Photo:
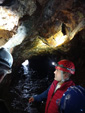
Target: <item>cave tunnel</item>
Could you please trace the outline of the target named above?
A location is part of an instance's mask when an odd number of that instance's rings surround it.
[[[30,0],[1,0],[0,3],[0,51],[2,47],[3,48],[7,50],[13,57],[13,61],[12,70],[11,68],[12,73],[5,76],[3,80],[0,84],[0,113],[44,113],[45,111],[46,100],[44,100],[40,102],[34,102],[30,103],[28,102],[31,96],[34,96],[40,94],[44,91],[51,85],[53,81],[56,83],[54,79],[55,76],[54,71],[56,70],[54,65],[52,65],[52,61],[56,63],[61,60],[65,59],[69,60],[73,62],[75,66],[75,74],[71,76],[71,80],[75,83],[76,86],[80,85],[85,91],[85,35],[85,0]],[[63,76],[62,78],[62,82],[59,81],[58,87],[61,87],[63,82]],[[3,55],[1,56],[0,57],[0,61],[3,62],[3,58],[7,56]],[[80,111],[82,112],[74,112],[77,113],[84,113],[84,111],[81,107]],[[0,63],[0,73],[3,66]],[[57,87],[56,86],[55,91],[54,91],[52,96],[54,96],[54,92],[56,91]],[[79,107],[79,109],[81,105],[83,108],[83,104],[81,103]],[[85,93],[83,97],[84,99],[82,101],[85,99]],[[0,79],[3,78],[1,74]],[[1,57],[3,57],[2,59],[1,61]],[[68,79],[67,82],[69,81]],[[61,101],[56,101],[59,102]],[[49,107],[50,103],[48,106]]]
[[[70,51],[71,53],[67,52],[69,53],[65,54],[59,51],[57,53],[53,52],[56,54],[49,54],[35,56],[29,59],[28,58],[29,64],[27,65],[28,71],[28,73],[26,74],[23,73],[21,63],[17,71],[17,74],[13,79],[12,83],[9,83],[12,85],[8,85],[8,83],[4,83],[6,82],[6,77],[2,85],[1,89],[3,93],[0,93],[2,98],[5,99],[8,109],[10,109],[9,111],[11,111],[11,110],[15,113],[19,112],[20,113],[26,112],[26,113],[30,112],[31,113],[44,113],[45,105],[46,104],[45,101],[36,103],[37,102],[34,102],[30,104],[28,103],[28,99],[33,95],[39,94],[48,88],[51,84],[54,78],[55,65],[54,67],[52,64],[52,62],[57,62],[62,59],[67,59],[71,60],[75,63],[76,71],[75,75],[71,76],[71,78],[75,83],[76,85],[80,85],[84,87],[85,84],[84,79],[85,77],[83,75],[85,71],[84,70],[84,54],[85,54],[83,51],[82,53],[82,48],[79,47],[78,51],[75,52],[73,49]],[[5,92],[4,84],[6,85],[7,84],[8,90],[7,87]],[[73,59],[70,54],[74,54],[74,55]],[[75,43],[78,43],[79,46],[80,38],[78,42]],[[78,37],[79,34],[75,35]],[[82,61],[81,60],[80,62],[80,58],[82,58]],[[7,110],[6,106],[3,108],[6,108]],[[82,62],[82,66],[81,63],[81,61]],[[80,50],[81,52],[79,52]],[[10,104],[11,102],[11,106]],[[74,39],[75,41],[75,38]],[[80,55],[81,54],[83,55]],[[5,95],[6,94],[8,95]]]

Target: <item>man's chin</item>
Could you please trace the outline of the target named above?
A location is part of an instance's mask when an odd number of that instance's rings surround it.
[[[59,82],[59,80],[58,80],[55,78],[53,79]]]
[[[54,80],[58,81],[55,77]]]

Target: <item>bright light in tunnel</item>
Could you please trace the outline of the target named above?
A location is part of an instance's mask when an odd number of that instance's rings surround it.
[[[58,65],[54,62],[52,62],[53,67],[54,66],[56,66]]]
[[[29,65],[29,61],[27,60],[26,60],[21,64],[24,65]]]
[[[52,61],[52,65],[55,65],[54,61],[53,63]]]

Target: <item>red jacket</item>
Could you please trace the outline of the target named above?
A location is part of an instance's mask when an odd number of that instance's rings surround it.
[[[57,90],[54,94],[54,91],[58,82],[59,81],[54,80],[49,90],[46,104],[45,113],[59,113],[58,108],[60,107],[58,107],[60,100],[63,95],[63,94],[67,89],[67,88],[76,84],[72,83],[74,82],[70,80],[63,83],[59,89],[57,89]],[[56,104],[56,102],[57,102],[57,103]]]

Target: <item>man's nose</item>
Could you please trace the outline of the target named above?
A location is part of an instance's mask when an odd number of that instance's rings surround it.
[[[54,72],[55,75],[56,71],[56,69]]]

